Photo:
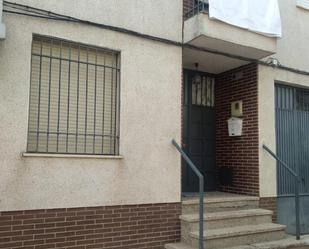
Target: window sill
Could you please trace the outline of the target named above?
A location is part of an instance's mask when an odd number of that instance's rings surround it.
[[[88,159],[123,159],[123,156],[102,155],[88,155],[70,154],[62,154],[44,153],[29,153],[25,152],[21,154],[23,157],[42,158],[65,158],[69,159],[69,158]]]

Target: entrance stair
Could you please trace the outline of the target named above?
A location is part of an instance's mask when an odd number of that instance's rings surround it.
[[[272,211],[259,208],[259,198],[255,197],[229,194],[216,192],[207,194],[204,200],[204,248],[207,249],[254,249],[258,248],[265,249],[309,249],[309,238],[300,241],[296,241],[295,237],[289,237],[285,232],[285,226],[272,223]],[[198,213],[199,207],[199,201],[198,197],[185,197],[182,201],[182,215],[180,216],[181,224],[181,242],[169,244],[165,245],[165,249],[197,249],[199,238],[199,217]]]

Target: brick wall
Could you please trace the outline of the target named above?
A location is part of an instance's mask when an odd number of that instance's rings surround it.
[[[162,249],[164,244],[179,241],[180,237],[180,222],[178,218],[181,212],[181,203],[173,203],[171,204],[157,204],[101,207],[77,208],[40,210],[0,212],[0,248],[13,249],[21,248],[26,249],[46,249],[50,248],[91,249],[98,248],[102,249],[117,248],[133,248],[150,249],[158,248]]]
[[[277,222],[277,198],[275,197],[263,197],[265,198],[260,198],[259,204],[260,208],[261,208],[273,211],[274,213],[272,217],[273,222]]]
[[[259,196],[259,171],[258,148],[258,97],[257,68],[256,64],[250,64],[228,72],[223,73],[217,76],[216,81],[216,163],[217,167],[228,167],[232,168],[233,174],[233,185],[222,187],[222,191]],[[228,131],[227,121],[231,116],[231,101],[243,100],[243,135],[240,137],[228,137]]]

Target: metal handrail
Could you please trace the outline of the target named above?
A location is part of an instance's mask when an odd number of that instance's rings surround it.
[[[193,1],[193,7],[188,10],[184,15],[185,18],[189,18],[195,15],[196,15],[201,12],[208,12],[209,10],[209,4],[204,0],[200,0],[194,1],[196,0],[190,0]]]
[[[282,165],[290,174],[294,176],[295,182],[295,212],[296,230],[296,239],[299,240],[300,240],[300,213],[299,202],[300,204],[299,195],[299,186],[301,182],[299,177],[297,173],[293,170],[284,162],[273,152],[267,146],[263,144],[263,149],[264,149],[274,158],[279,162],[279,165]]]
[[[172,143],[179,152],[184,159],[190,167],[195,174],[196,174],[199,179],[199,249],[203,249],[204,247],[203,232],[204,234],[204,177],[197,167],[194,164],[187,155],[181,148],[173,138]]]

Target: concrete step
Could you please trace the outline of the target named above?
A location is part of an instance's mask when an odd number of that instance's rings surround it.
[[[165,245],[165,249],[198,249],[198,247],[194,247],[185,243],[181,242],[177,243],[173,243],[167,244]]]
[[[273,212],[268,210],[260,209],[246,209],[244,210],[229,211],[215,212],[205,213],[204,218],[204,225],[205,229],[215,229],[236,226],[248,225],[248,224],[252,225],[256,225],[268,223],[271,223],[272,217]],[[180,216],[181,224],[184,233],[185,232],[194,231],[198,230],[199,226],[199,214],[186,214]]]
[[[236,196],[220,197],[204,198],[204,209],[206,213],[212,212],[229,211],[234,210],[253,209],[257,209],[259,205],[259,198],[257,197],[248,196],[234,195]],[[199,197],[190,197],[182,199],[182,214],[191,214],[198,213],[199,209]]]
[[[259,243],[248,245],[232,247],[224,248],[227,249],[309,249],[309,235],[301,236],[301,240],[297,241],[294,236],[287,236],[287,238],[279,240],[268,242]],[[173,243],[165,245],[165,249],[198,249],[198,247],[194,247],[183,242],[178,242],[180,243]]]
[[[244,246],[240,246],[227,248],[225,249],[309,249],[309,235],[301,236],[301,240],[296,240],[295,236],[291,236],[289,235],[284,239],[268,242],[258,243]]]
[[[204,233],[205,249],[210,249],[231,247],[235,246],[246,245],[261,242],[265,242],[277,240],[285,238],[285,226],[276,224],[268,223],[269,224],[251,225],[241,226],[216,229],[205,230]],[[194,231],[189,234],[188,241],[183,241],[195,247],[199,246],[198,245],[198,231]]]

